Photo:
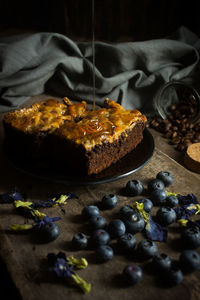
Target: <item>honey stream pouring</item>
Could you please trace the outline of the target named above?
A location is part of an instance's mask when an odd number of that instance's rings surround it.
[[[94,0],[92,0],[92,55],[93,71],[92,73],[93,75],[92,81],[93,85],[93,110],[95,110],[96,102],[96,92],[95,88],[96,90],[95,83],[95,9]]]

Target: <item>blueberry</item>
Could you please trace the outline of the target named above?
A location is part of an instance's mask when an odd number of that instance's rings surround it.
[[[100,215],[100,212],[98,207],[96,206],[92,206],[93,205],[89,206],[85,206],[82,211],[82,216],[86,219],[88,219],[92,217],[92,216],[96,216]]]
[[[157,212],[156,216],[157,216],[159,223],[164,226],[167,226],[175,222],[176,220],[176,213],[173,208],[169,207],[161,207]]]
[[[198,227],[193,227],[185,229],[181,235],[181,240],[184,247],[188,249],[195,249],[199,247],[200,247],[200,231]]]
[[[92,242],[93,245],[97,246],[104,245],[108,244],[110,240],[110,236],[108,232],[103,229],[98,229],[96,230],[92,233],[92,234],[91,238]]]
[[[144,229],[145,225],[145,223],[143,217],[137,212],[134,211],[132,212],[127,213],[126,218],[123,219],[126,226],[126,228],[127,232],[134,233],[140,232]]]
[[[174,286],[179,284],[181,283],[183,279],[183,275],[182,271],[179,268],[174,267],[170,268],[166,273],[165,271],[165,276],[164,276],[166,281],[170,286]]]
[[[141,281],[142,280],[143,274],[142,270],[139,266],[135,265],[131,264],[133,265],[129,265],[124,268],[123,273],[123,277],[126,284],[131,285],[135,284]]]
[[[158,173],[156,177],[158,179],[162,181],[166,187],[170,186],[174,181],[174,177],[170,172],[166,171],[162,171]]]
[[[130,252],[135,248],[136,244],[136,239],[133,235],[129,233],[125,233],[124,235],[120,236],[117,240],[117,248],[120,253],[126,253]]]
[[[143,198],[136,201],[139,203],[143,203],[143,207],[146,212],[148,213],[152,210],[153,206],[153,204],[151,200],[146,198]]]
[[[103,217],[99,215],[95,216],[92,216],[89,221],[90,224],[92,228],[92,229],[96,230],[94,229],[101,229],[105,228],[106,224],[106,219]]]
[[[104,195],[101,202],[102,206],[102,208],[106,210],[106,209],[110,209],[114,208],[117,204],[118,203],[118,199],[116,195],[112,194],[106,194],[108,195]]]
[[[174,207],[176,207],[179,203],[179,201],[177,197],[172,195],[171,195],[167,197],[166,200],[166,205],[173,208]]]
[[[180,261],[181,266],[182,270],[183,270],[187,272],[194,272],[192,271],[200,270],[200,255],[194,250],[184,250],[181,254],[179,259]]]
[[[126,231],[126,227],[124,223],[124,222],[119,219],[114,219],[109,223],[108,227],[108,231],[112,239],[113,238],[117,238],[124,234]]]
[[[164,272],[170,269],[172,265],[172,261],[170,257],[167,255],[163,253],[159,255],[155,255],[152,260],[152,264],[153,268],[154,269],[159,272]]]
[[[127,205],[123,206],[120,208],[120,216],[122,219],[126,218],[127,214],[131,212],[131,213],[135,211],[134,210],[131,206]]]
[[[153,191],[150,195],[150,197],[154,205],[158,205],[159,206],[165,203],[166,197],[167,199],[167,195],[165,191],[165,190],[157,190]]]
[[[152,179],[148,184],[148,191],[151,193],[154,191],[158,190],[161,191],[165,189],[165,185],[164,184],[161,180],[157,179]]]
[[[144,189],[142,182],[138,180],[130,180],[132,181],[128,181],[125,188],[125,191],[128,196],[134,196],[141,195]]]
[[[151,258],[152,257],[156,255],[157,255],[158,251],[156,243],[148,239],[144,239],[140,241],[138,245],[137,249],[139,256],[140,256],[145,259]]]
[[[99,246],[96,250],[96,256],[98,261],[102,263],[108,261],[112,259],[114,255],[113,250],[109,245],[103,245]]]
[[[87,248],[88,242],[87,236],[83,233],[78,233],[74,235],[72,239],[72,245],[74,249],[79,250]]]
[[[45,223],[45,224],[38,227],[35,227],[34,234],[34,235],[36,239],[39,243],[47,243],[52,241],[56,239],[60,234],[60,229],[58,225],[52,222],[47,222],[49,223]]]

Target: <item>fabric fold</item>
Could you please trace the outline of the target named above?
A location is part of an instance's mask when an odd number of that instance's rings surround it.
[[[61,97],[68,96],[75,100],[83,99],[89,102],[93,102],[93,89],[92,42],[76,42],[63,35],[55,33],[36,33],[36,34],[5,37],[0,39],[0,112],[7,111],[17,108],[25,102],[29,97],[41,94],[45,92],[52,93]],[[199,62],[199,56],[200,42],[198,37],[186,28],[182,27],[171,36],[164,39],[152,40],[141,42],[133,42],[112,44],[95,41],[95,65],[96,97],[96,103],[101,105],[106,97],[114,100],[122,105],[127,109],[138,109],[145,113],[150,114],[154,113],[153,99],[156,93],[162,84],[174,80],[181,80],[186,77],[190,76],[194,76]]]

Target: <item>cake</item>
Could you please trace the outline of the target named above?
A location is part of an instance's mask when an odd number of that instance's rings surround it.
[[[24,159],[34,161],[40,160],[47,162],[50,166],[55,165],[61,168],[72,168],[78,172],[86,175],[97,174],[117,161],[135,148],[143,140],[143,132],[147,119],[139,110],[126,110],[120,104],[106,98],[104,102],[104,107],[93,110],[88,109],[86,102],[73,103],[68,98],[64,98],[62,103],[55,99],[50,99],[36,103],[31,106],[16,110],[5,114],[3,122],[5,131],[5,140],[7,148],[11,153],[16,154]]]

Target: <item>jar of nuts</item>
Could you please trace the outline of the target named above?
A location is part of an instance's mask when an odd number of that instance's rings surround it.
[[[165,137],[169,139],[170,143],[175,146],[176,149],[180,151],[185,151],[190,144],[200,142],[200,97],[198,91],[191,85],[182,81],[173,81],[164,85],[158,92],[154,100],[154,106],[157,113],[157,116],[149,118],[149,122],[148,126],[153,128],[163,133]]]

